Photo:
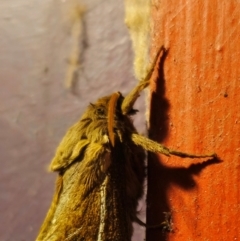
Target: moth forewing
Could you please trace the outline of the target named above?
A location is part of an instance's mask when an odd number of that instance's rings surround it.
[[[58,171],[70,165],[75,159],[83,154],[84,150],[86,147],[90,142],[87,140],[76,140],[70,143],[72,143],[72,145],[69,145],[69,141],[68,143],[69,137],[68,137],[65,139],[64,137],[63,141],[59,147],[57,151],[55,156],[52,161],[49,168],[52,171]],[[65,144],[66,142],[66,146]]]

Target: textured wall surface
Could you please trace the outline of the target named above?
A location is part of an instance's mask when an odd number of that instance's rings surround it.
[[[98,98],[119,90],[125,95],[135,84],[132,68],[132,55],[131,45],[124,21],[123,2],[119,0],[112,1],[96,0],[89,0],[85,2],[86,12],[84,19],[84,34],[78,41],[85,41],[85,46],[82,50],[81,70],[73,93],[65,88],[65,76],[70,63],[68,58],[71,51],[71,22],[68,17],[68,4],[72,0],[64,1],[57,0],[43,1],[12,0],[12,1],[0,1],[0,79],[1,83],[0,94],[0,150],[1,154],[0,183],[0,241],[29,241],[34,240],[51,202],[55,182],[56,174],[47,172],[47,168],[58,144],[68,127],[78,120],[89,102],[93,102]],[[140,128],[140,133],[145,129],[144,117],[140,117],[135,122]],[[142,240],[144,232],[142,228],[137,228],[134,240]],[[144,105],[142,101],[137,108],[142,108]]]
[[[150,155],[149,165],[148,224],[156,224],[163,221],[163,211],[172,211],[174,233],[164,234],[159,229],[148,229],[147,236],[148,241],[170,240],[175,241],[227,241],[240,240],[240,197],[239,193],[240,177],[240,72],[239,64],[240,54],[240,46],[239,42],[240,32],[240,2],[232,0],[226,1],[209,0],[171,1],[160,1],[156,0],[152,9],[154,18],[153,35],[153,55],[159,45],[163,44],[169,51],[159,68],[159,80],[152,83],[152,91],[151,122],[150,136],[156,140],[172,148],[193,153],[207,153],[215,151],[218,155],[221,162],[202,160],[181,159],[176,157],[169,158]]]

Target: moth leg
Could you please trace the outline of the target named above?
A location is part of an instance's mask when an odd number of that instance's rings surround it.
[[[157,52],[153,61],[149,66],[147,69],[147,73],[145,77],[141,80],[140,81],[138,85],[125,97],[121,107],[122,111],[123,114],[127,114],[132,108],[136,100],[139,96],[141,91],[147,87],[149,85],[150,79],[153,73],[154,69],[159,57],[160,53],[165,50],[163,46],[161,46]]]
[[[76,144],[73,148],[71,152],[66,154],[65,152],[61,153],[61,151],[57,152],[50,165],[49,169],[52,171],[58,171],[68,166],[78,157],[82,154],[86,148],[86,146],[90,143],[89,140],[85,139],[83,140],[81,140],[78,142]]]
[[[140,220],[138,217],[137,218],[136,216],[134,221],[139,224],[139,225],[144,227],[148,229],[157,228],[162,228],[163,231],[166,231],[171,232],[172,230],[172,225],[170,221],[168,220],[166,220],[159,224],[153,225],[149,225]]]
[[[162,222],[162,227],[163,225],[162,231],[164,232],[168,231],[166,232],[173,232],[173,226],[172,217],[172,213],[170,212],[163,212],[163,213],[165,217],[165,221]]]
[[[156,153],[161,153],[167,156],[174,155],[174,156],[178,156],[184,158],[199,158],[212,157],[216,157],[216,154],[214,153],[210,154],[198,155],[181,152],[170,149],[156,142],[141,135],[134,133],[131,136],[132,141],[137,145],[140,146],[147,151],[153,152]]]

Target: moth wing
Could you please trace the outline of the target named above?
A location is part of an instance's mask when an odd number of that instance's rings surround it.
[[[91,142],[87,147],[84,154],[84,159],[83,159],[81,168],[83,171],[81,175],[81,182],[85,187],[85,191],[86,193],[90,191],[95,186],[101,183],[104,179],[107,173],[112,161],[111,160],[111,153],[107,146],[103,144]]]
[[[67,167],[63,174],[60,174],[58,178],[56,190],[51,207],[38,236],[37,241],[70,240],[83,240],[90,241],[97,240],[97,236],[99,231],[100,219],[100,208],[101,204],[99,188],[104,181],[107,174],[110,163],[111,152],[110,151],[107,144],[102,144],[98,142],[87,142],[86,146],[82,149],[83,153],[81,161],[76,160],[71,166]]]
[[[59,145],[56,151],[56,153],[54,157],[51,162],[49,169],[52,171],[58,171],[61,169],[65,168],[71,164],[76,158],[83,154],[84,151],[86,147],[90,142],[86,139],[81,139],[81,131],[82,133],[81,126],[77,123],[74,125],[69,129]]]

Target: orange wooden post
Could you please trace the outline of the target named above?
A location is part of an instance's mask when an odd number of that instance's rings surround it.
[[[155,0],[152,8],[154,21],[153,30],[153,54],[162,43],[169,51],[167,55],[162,58],[158,74],[159,79],[151,84],[152,94],[151,100],[150,137],[174,149],[192,153],[210,153],[214,151],[219,155],[220,162],[203,159],[183,159],[175,157],[164,157],[150,154],[148,173],[149,177],[147,202],[148,206],[147,223],[153,225],[162,222],[164,218],[163,212],[171,211],[173,220],[173,232],[168,234],[162,233],[161,229],[147,229],[147,241],[159,241],[163,240],[178,241],[227,241],[240,240],[240,82],[240,2],[233,0],[195,0],[183,1]]]

